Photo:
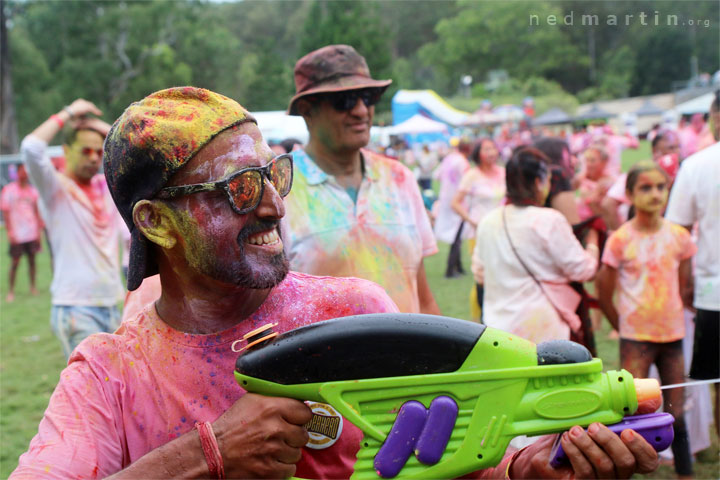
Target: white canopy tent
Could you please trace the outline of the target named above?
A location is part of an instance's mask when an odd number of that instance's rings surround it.
[[[291,116],[286,114],[285,111],[262,111],[260,112],[253,112],[252,115],[256,118],[258,126],[262,133],[265,140],[278,142],[288,138],[295,138],[304,144],[308,141],[309,134],[302,116]]]
[[[710,92],[683,103],[676,105],[673,110],[680,115],[689,115],[697,113],[705,113],[709,112],[709,109],[714,97],[714,93]]]
[[[387,128],[388,133],[392,135],[416,134],[429,133],[444,133],[448,132],[448,128],[447,124],[430,119],[420,114],[416,114],[407,120],[391,127]]]

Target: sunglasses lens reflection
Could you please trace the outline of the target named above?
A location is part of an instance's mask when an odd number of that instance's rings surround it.
[[[292,176],[292,165],[290,159],[286,157],[284,157],[275,161],[269,170],[269,179],[280,196],[285,197],[290,192]]]
[[[242,212],[247,212],[257,207],[261,200],[263,189],[263,175],[260,170],[249,170],[233,178],[228,183],[228,188],[236,208]],[[281,197],[285,197],[290,191],[292,184],[292,163],[290,158],[286,157],[282,157],[273,162],[268,170],[268,177],[273,186]]]
[[[258,171],[247,171],[231,180],[228,184],[228,188],[236,208],[241,211],[246,211],[251,210],[257,206],[261,200],[262,188],[262,174]]]

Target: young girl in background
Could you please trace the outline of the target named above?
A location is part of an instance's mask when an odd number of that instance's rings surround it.
[[[602,258],[602,266],[597,279],[600,306],[613,327],[619,331],[621,365],[635,377],[644,378],[648,376],[650,364],[657,366],[663,385],[684,382],[684,366],[682,344],[685,332],[681,291],[686,286],[691,274],[690,260],[696,251],[688,230],[661,217],[668,198],[669,179],[666,172],[656,164],[643,162],[633,167],[627,175],[626,193],[635,209],[635,216],[611,235],[606,244]],[[692,474],[692,466],[683,412],[684,406],[684,392],[681,387],[664,391],[664,410],[674,416],[675,436],[672,445],[676,472],[679,478],[689,478]],[[612,301],[617,287],[617,307]]]
[[[581,221],[587,220],[593,216],[601,214],[600,204],[610,186],[612,185],[613,181],[612,177],[607,174],[606,170],[609,160],[609,156],[604,147],[597,145],[592,145],[584,151],[583,156],[584,171],[579,180],[577,207],[578,213]]]

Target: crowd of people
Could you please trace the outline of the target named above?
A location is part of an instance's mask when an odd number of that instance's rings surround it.
[[[201,88],[179,87],[158,91],[130,105],[111,127],[97,118],[103,114],[90,102],[79,98],[46,120],[22,141],[21,152],[28,176],[1,196],[5,219],[19,201],[39,219],[30,236],[11,215],[12,279],[20,255],[37,253],[40,230],[47,228],[53,266],[51,325],[69,359],[37,431],[12,478],[169,478],[173,477],[254,478],[264,477],[349,478],[362,433],[345,419],[339,439],[305,450],[312,410],[300,401],[247,394],[235,380],[233,342],[270,321],[280,333],[321,320],[366,313],[396,312],[441,314],[426,276],[424,258],[438,252],[437,240],[451,245],[445,277],[463,275],[461,252],[464,239],[470,247],[475,285],[470,294],[471,318],[538,343],[550,339],[574,339],[594,349],[588,310],[592,300],[582,286],[600,274],[597,285],[599,306],[620,335],[622,365],[640,378],[656,363],[663,383],[683,379],[684,308],[698,310],[692,376],[716,379],[718,330],[720,256],[711,240],[717,231],[719,193],[704,173],[717,172],[718,142],[692,154],[705,143],[706,130],[693,119],[694,146],[679,146],[680,133],[655,131],[653,141],[654,164],[636,166],[623,181],[624,195],[617,205],[605,201],[620,176],[620,151],[637,146],[637,140],[597,125],[568,139],[536,134],[528,127],[511,136],[505,128],[496,136],[454,139],[441,162],[435,150],[423,148],[420,161],[410,165],[368,149],[374,108],[391,81],[373,79],[364,58],[348,45],[331,45],[308,53],[295,64],[295,91],[287,114],[303,116],[310,137],[305,146],[293,140],[270,146],[264,140],[251,113],[233,100]],[[560,438],[570,462],[564,473],[581,477],[623,478],[657,469],[658,455],[649,443],[628,429],[619,437],[597,422],[585,430],[575,426]],[[547,461],[555,436],[547,436],[508,452],[498,466],[475,474],[480,478],[557,478]],[[683,416],[682,389],[675,389],[664,405],[676,418],[673,451],[678,476],[693,474]],[[46,156],[47,144],[63,129],[67,167],[59,172]],[[695,306],[689,299],[696,243],[698,256],[709,261],[695,268]],[[436,179],[440,185],[438,199],[431,207],[422,194]],[[119,245],[125,245],[127,293],[123,299]],[[718,140],[720,97],[711,108]],[[663,215],[674,175],[676,180],[666,220]],[[696,242],[688,232],[697,224]],[[680,147],[691,156],[681,160]]]
[[[647,377],[654,363],[664,385],[682,383],[691,369],[682,348],[694,353],[692,378],[717,378],[717,354],[711,360],[707,351],[717,347],[718,334],[706,330],[710,324],[717,326],[720,292],[717,282],[720,268],[717,244],[708,243],[717,235],[719,195],[716,187],[700,184],[692,199],[687,186],[679,188],[667,203],[677,177],[686,185],[690,167],[680,166],[699,164],[698,158],[718,158],[718,131],[712,132],[702,115],[693,115],[689,122],[681,121],[677,128],[653,128],[648,134],[653,158],[634,166],[629,172],[621,173],[621,151],[638,148],[639,139],[629,134],[617,135],[608,124],[594,124],[569,134],[549,135],[547,130],[524,128],[508,136],[509,128],[503,125],[493,137],[453,139],[435,171],[440,193],[432,211],[437,240],[450,244],[446,274],[448,278],[463,274],[458,246],[468,238],[475,286],[470,293],[470,318],[538,342],[554,338],[571,338],[594,350],[594,338],[604,314],[614,329],[611,335],[620,339],[620,364],[637,377]],[[689,445],[683,416],[685,392],[678,387],[665,393],[665,409],[676,417],[673,452],[679,476],[692,474]],[[690,401],[694,406],[693,453],[709,446],[707,390],[702,390],[706,399]],[[698,251],[703,263],[696,262],[694,279],[703,278],[703,291],[693,287],[692,260]],[[709,159],[703,164],[707,178],[718,179],[717,168]],[[710,106],[711,124],[718,130],[718,96]],[[595,281],[596,298],[589,296],[582,284]],[[407,152],[398,157],[400,161],[412,158]],[[701,365],[714,365],[707,372]]]

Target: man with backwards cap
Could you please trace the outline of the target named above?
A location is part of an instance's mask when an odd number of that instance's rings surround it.
[[[309,141],[304,150],[294,150],[295,182],[293,191],[286,200],[286,248],[292,269],[317,275],[364,277],[383,286],[402,312],[440,313],[426,279],[423,258],[438,252],[433,233],[414,175],[401,163],[363,149],[369,142],[375,105],[392,80],[373,80],[364,58],[349,45],[330,45],[307,54],[295,64],[296,95],[290,101],[288,114],[303,116],[309,132]]]
[[[282,200],[292,185],[292,158],[282,155],[274,157],[250,114],[234,101],[206,90],[182,86],[157,92],[130,106],[114,124],[105,143],[104,166],[111,194],[132,235],[128,287],[135,290],[145,277],[158,272],[163,289],[160,298],[123,323],[115,334],[95,334],[80,344],[72,354],[27,453],[22,455],[12,478],[250,478],[304,477],[309,478],[349,478],[362,437],[360,430],[337,415],[344,425],[338,438],[310,439],[304,426],[311,418],[312,410],[300,401],[246,393],[234,380],[234,341],[268,322],[277,322],[276,331],[282,332],[320,320],[356,314],[397,311],[381,287],[361,279],[316,277],[289,271],[277,225],[285,213]],[[578,474],[628,477],[634,472],[648,472],[657,467],[657,453],[638,435],[621,439],[600,425],[590,436],[579,428],[562,443]],[[504,478],[506,470],[515,478],[555,476],[569,471],[554,471],[547,465],[553,436],[543,439],[515,456],[509,453],[499,466],[479,473],[483,477]],[[323,406],[323,415],[332,414],[332,407]]]

